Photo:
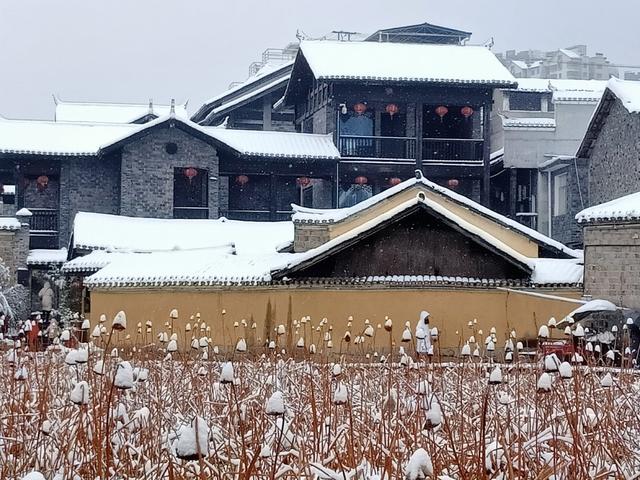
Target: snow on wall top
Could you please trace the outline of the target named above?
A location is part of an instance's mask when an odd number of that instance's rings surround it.
[[[68,102],[56,99],[55,120],[58,122],[80,122],[103,123],[118,123],[127,124],[135,121],[147,115],[151,114],[157,117],[166,116],[170,114],[170,105],[156,104],[145,104],[123,103],[93,102]],[[175,115],[180,118],[187,119],[188,115],[186,108],[186,104],[175,106]]]
[[[64,263],[67,258],[67,248],[62,248],[58,249],[30,249],[27,258],[27,265],[37,265],[60,264]]]
[[[129,217],[95,213],[79,212],[74,219],[73,238],[73,248],[93,250],[100,249],[106,250],[143,252],[199,249],[217,247],[225,247],[233,244],[238,255],[258,253],[275,253],[278,247],[293,241],[293,224],[289,222],[256,222],[238,221],[223,219],[205,220],[158,219]]]
[[[366,42],[303,41],[300,49],[317,79],[352,79],[394,81],[501,85],[505,87],[515,86],[516,80],[491,51],[484,47],[472,46],[416,44]]]
[[[21,224],[19,220],[14,217],[0,217],[0,230],[6,230],[13,231],[21,229]]]
[[[280,85],[285,86],[289,78],[289,74],[275,79],[258,88],[249,91],[242,95],[234,97],[228,101],[221,104],[217,107],[213,109],[207,117],[208,118],[212,115],[217,115],[235,106],[245,102],[271,89]]]
[[[212,127],[199,127],[212,137],[229,146],[244,155],[250,155],[271,157],[294,158],[339,159],[341,155],[335,146],[331,135],[310,134],[290,132],[262,131],[227,129]]]
[[[612,77],[607,84],[607,88],[612,91],[630,113],[640,113],[640,81],[628,81],[622,80]]]
[[[422,178],[411,178],[372,197],[351,207],[338,209],[313,209],[296,205],[292,205],[294,212],[292,218],[294,222],[325,223],[333,223],[341,221],[366,209],[404,190],[420,184],[463,205],[476,212],[493,219],[509,228],[519,232],[540,243],[558,250],[574,258],[582,259],[582,251],[572,249],[514,220],[508,218],[460,194],[421,177]]]
[[[553,93],[553,102],[576,102],[597,103],[600,99],[607,85],[607,81],[593,80],[548,79],[528,78],[517,78],[518,85],[517,90],[524,92],[547,93]]]
[[[615,199],[611,201],[590,207],[579,212],[575,218],[580,223],[603,221],[619,221],[640,220],[640,191],[632,194]]]
[[[554,118],[534,117],[513,118],[509,118],[502,116],[502,122],[504,129],[556,129],[556,122]]]

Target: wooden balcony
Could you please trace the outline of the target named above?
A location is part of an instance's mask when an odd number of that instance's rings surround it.
[[[339,143],[340,156],[348,158],[357,158],[395,160],[415,160],[419,157],[416,148],[416,138],[410,137],[351,136],[339,136]],[[422,142],[422,162],[427,163],[442,163],[452,165],[483,165],[484,141],[479,139],[424,138]]]

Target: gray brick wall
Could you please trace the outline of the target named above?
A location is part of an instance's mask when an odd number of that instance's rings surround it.
[[[22,229],[13,231],[0,230],[0,257],[2,261],[10,270],[10,277],[13,285],[17,280],[17,273],[18,269],[23,269],[27,266],[26,262],[29,251],[29,226],[27,217],[18,217],[22,224]]]
[[[294,228],[294,252],[303,252],[319,246],[325,243],[329,240],[329,232],[327,226],[321,225],[301,223],[295,223]]]
[[[125,146],[122,152],[121,187],[121,199],[120,214],[132,216],[147,216],[159,218],[173,218],[173,184],[174,168],[194,167],[208,170],[209,178],[209,218],[218,218],[219,182],[218,184],[219,166],[216,148],[176,128],[167,128],[159,130],[154,130],[147,135]],[[168,142],[177,143],[178,152],[172,155],[166,152],[165,147]]]
[[[619,100],[615,100],[608,117],[595,142],[589,163],[589,195],[590,205],[596,205],[640,190],[640,114],[630,114]]]
[[[640,224],[601,224],[597,225],[587,225],[584,229],[585,263],[585,277],[584,282],[585,294],[609,300],[619,305],[632,308],[640,308]]]
[[[552,197],[554,194],[554,180],[558,175],[567,174],[568,197],[567,202],[568,210],[566,214],[554,216],[552,210],[552,234],[553,238],[573,248],[581,248],[582,244],[582,228],[575,219],[575,215],[580,211],[589,205],[588,196],[588,173],[587,162],[583,159],[576,159],[576,166],[573,163],[555,171],[552,174]],[[556,199],[552,198],[552,205],[556,203]]]
[[[60,190],[59,245],[67,247],[75,215],[80,211],[111,214],[119,214],[120,190],[120,157],[118,153],[110,156],[99,158],[72,158],[66,159],[61,163]]]

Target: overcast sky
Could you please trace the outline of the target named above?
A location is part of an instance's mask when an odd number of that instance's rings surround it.
[[[0,0],[0,115],[10,118],[52,118],[54,107],[51,95],[55,93],[65,100],[147,102],[150,97],[162,104],[175,97],[178,101],[189,100],[189,110],[192,114],[203,101],[225,89],[231,81],[245,80],[251,62],[259,59],[265,47],[282,47],[295,39],[296,30],[300,29],[310,36],[319,36],[332,30],[370,32],[382,28],[426,21],[473,32],[472,43],[479,44],[495,38],[494,51],[531,48],[548,50],[580,43],[587,43],[591,53],[602,52],[614,63],[640,64],[637,25],[640,8],[634,0],[509,0],[210,0]]]

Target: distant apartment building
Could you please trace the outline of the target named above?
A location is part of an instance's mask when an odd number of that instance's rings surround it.
[[[600,53],[590,56],[585,45],[577,45],[552,51],[529,50],[521,51],[510,50],[496,55],[515,77],[524,78],[563,79],[580,80],[606,80],[612,76],[619,76],[618,68],[612,65],[604,54]]]

